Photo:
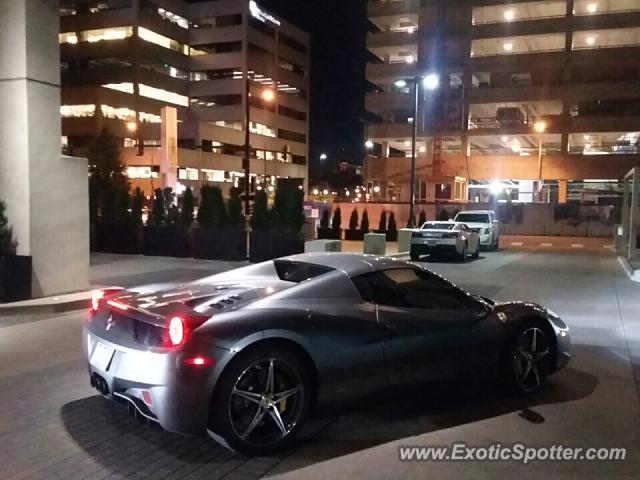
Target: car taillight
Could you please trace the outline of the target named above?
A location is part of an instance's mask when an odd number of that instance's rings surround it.
[[[119,287],[112,287],[114,288],[101,289],[92,291],[90,309],[91,313],[94,314],[101,308],[104,298],[124,290],[123,288]],[[118,305],[123,305],[122,303]]]
[[[165,343],[166,347],[176,347],[185,343],[190,333],[207,321],[209,317],[205,316],[193,315],[181,316],[183,315],[176,315],[169,318],[166,330]]]

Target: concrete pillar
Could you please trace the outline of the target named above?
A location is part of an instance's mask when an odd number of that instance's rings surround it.
[[[567,188],[568,184],[567,180],[559,180],[558,183],[558,203],[562,204],[567,202]]]
[[[88,288],[89,280],[89,234],[87,160],[61,156],[60,92],[59,13],[57,0],[3,0],[0,10],[0,97],[4,118],[0,125],[0,196],[7,204],[7,213],[19,243],[18,254],[33,256],[32,292],[34,296],[43,296]]]

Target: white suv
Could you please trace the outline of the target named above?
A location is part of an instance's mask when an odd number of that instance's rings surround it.
[[[494,250],[498,248],[500,235],[499,222],[496,218],[496,213],[492,210],[465,210],[458,213],[453,220],[457,222],[465,223],[472,231],[478,233],[481,245],[490,249]]]

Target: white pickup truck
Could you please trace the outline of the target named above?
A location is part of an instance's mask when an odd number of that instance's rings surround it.
[[[481,247],[482,246],[492,250],[498,249],[499,245],[500,232],[499,223],[493,210],[465,210],[458,213],[453,220],[457,222],[465,223],[471,230],[479,235]]]

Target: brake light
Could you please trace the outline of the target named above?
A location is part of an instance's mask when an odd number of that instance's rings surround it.
[[[165,346],[170,347],[176,347],[185,343],[190,333],[206,322],[209,318],[208,316],[200,315],[175,315],[170,317],[166,327],[166,332],[164,342]]]
[[[101,308],[104,298],[124,290],[122,287],[112,287],[114,288],[101,289],[92,291],[90,309],[92,314],[94,314]],[[129,308],[123,304],[118,302],[114,302],[119,306],[113,305],[117,308],[124,309],[121,307]]]
[[[172,346],[177,346],[181,344],[185,338],[185,329],[184,320],[179,317],[174,317],[170,320],[168,329],[170,344]]]

